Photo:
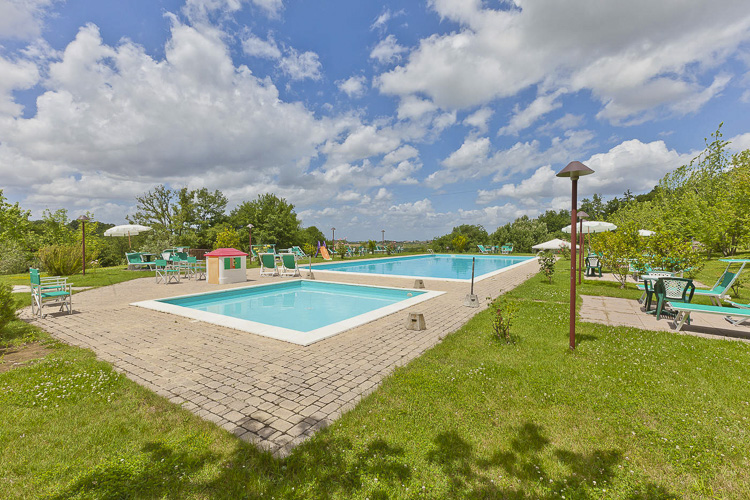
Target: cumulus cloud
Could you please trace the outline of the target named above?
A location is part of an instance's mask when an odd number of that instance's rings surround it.
[[[512,96],[533,85],[542,84],[549,91],[566,88],[571,92],[590,91],[603,105],[601,117],[617,124],[640,119],[648,110],[663,107],[677,114],[696,111],[726,85],[726,76],[719,77],[708,85],[701,84],[697,77],[727,58],[750,34],[750,13],[744,0],[727,0],[719,10],[710,0],[694,0],[681,5],[645,0],[603,3],[593,10],[589,2],[578,0],[566,3],[517,0],[513,9],[492,9],[479,0],[432,0],[429,4],[441,18],[458,23],[460,30],[426,38],[409,54],[407,63],[379,76],[375,84],[383,93],[402,97],[413,94],[425,95],[441,108],[460,109],[485,104],[495,99]]]
[[[441,162],[442,168],[429,175],[424,182],[432,188],[439,188],[445,185],[470,179],[477,179],[489,177],[495,182],[499,182],[514,174],[519,174],[539,167],[546,164],[562,163],[570,158],[579,156],[592,147],[593,132],[585,130],[567,132],[561,137],[556,137],[551,140],[548,148],[543,149],[540,141],[518,142],[509,148],[491,152],[491,145],[488,138],[467,138],[462,146]]]
[[[622,142],[605,153],[595,154],[582,162],[596,172],[586,177],[584,181],[579,182],[579,196],[589,196],[595,193],[606,195],[619,195],[628,189],[638,192],[650,191],[665,174],[690,161],[692,153],[681,154],[673,149],[669,149],[663,141],[644,143],[636,139]],[[476,203],[487,204],[499,198],[518,200],[533,200],[538,201],[564,197],[570,190],[569,184],[556,177],[556,171],[549,165],[543,165],[535,170],[532,175],[515,184],[507,183],[494,190],[479,190]]]
[[[498,131],[498,135],[517,135],[519,131],[529,127],[537,120],[541,117],[550,112],[563,106],[558,100],[559,96],[565,93],[565,89],[559,89],[554,92],[539,96],[525,108],[521,109],[517,103],[514,108],[514,113],[507,126],[503,127]]]
[[[376,60],[382,64],[388,64],[399,61],[402,53],[408,51],[404,46],[399,45],[394,35],[388,35],[385,39],[381,40],[373,49],[370,54],[370,58]]]
[[[54,2],[54,0],[0,0],[0,38],[27,40],[32,40],[39,36],[42,30],[43,22],[47,10]]]
[[[243,8],[243,4],[249,3],[257,7],[269,17],[277,17],[283,8],[283,0],[186,0],[185,4],[182,11],[191,21],[204,23],[207,22],[212,15],[229,16]]]
[[[282,54],[275,41],[270,37],[266,41],[250,33],[247,37],[242,40],[242,47],[244,53],[250,56],[272,59],[277,59],[281,58]]]
[[[39,72],[35,64],[30,61],[12,61],[0,56],[0,86],[0,116],[6,115],[12,117],[19,116],[23,110],[22,106],[16,103],[13,97],[13,91],[27,89],[36,84],[39,79]]]
[[[286,55],[280,61],[279,65],[282,71],[294,80],[301,80],[306,79],[319,80],[322,76],[320,72],[321,68],[321,64],[319,61],[319,57],[316,53],[309,51],[298,53],[293,47],[286,50]]]
[[[353,76],[345,80],[337,81],[336,84],[340,91],[345,92],[350,98],[359,98],[365,95],[366,89],[366,78],[363,76]]]
[[[486,133],[488,128],[488,122],[494,113],[494,110],[488,107],[482,107],[464,119],[463,124],[469,126],[476,128],[477,132],[482,133]]]
[[[730,143],[728,147],[735,152],[740,152],[745,150],[750,149],[750,132],[732,137],[729,141]]]

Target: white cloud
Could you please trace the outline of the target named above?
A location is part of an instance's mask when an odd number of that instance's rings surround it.
[[[595,154],[582,162],[595,171],[578,183],[579,197],[590,196],[595,193],[606,195],[619,195],[629,189],[635,192],[650,191],[665,174],[690,161],[691,153],[684,154],[668,149],[663,141],[644,143],[638,140],[631,140],[622,142],[605,153]],[[509,183],[493,190],[482,190],[478,192],[477,203],[486,204],[500,198],[517,200],[521,202],[531,200],[538,203],[548,199],[563,197],[570,192],[570,182],[556,177],[556,172],[547,164],[536,169],[531,176],[516,184]]]
[[[579,156],[590,148],[593,135],[589,130],[569,131],[562,137],[556,137],[551,140],[548,148],[543,150],[539,141],[519,142],[507,149],[501,149],[490,155],[490,143],[488,138],[474,139],[469,137],[460,148],[440,164],[444,167],[430,174],[425,181],[428,186],[435,188],[469,179],[477,179],[492,176],[492,182],[499,182],[513,174],[518,174],[548,164],[562,163]]]
[[[463,124],[476,128],[478,133],[486,133],[488,128],[488,122],[494,113],[494,110],[488,107],[482,107],[464,119]]]
[[[750,132],[742,134],[733,137],[729,139],[730,144],[729,144],[728,148],[735,152],[740,152],[745,150],[750,149]]]
[[[568,113],[553,122],[548,122],[540,126],[536,132],[548,134],[555,130],[562,130],[564,131],[578,127],[584,123],[584,116]]]
[[[391,152],[400,145],[401,141],[397,133],[390,129],[379,128],[374,125],[362,125],[349,133],[343,142],[329,141],[321,148],[321,152],[328,155],[328,164],[345,163]]]
[[[242,47],[244,53],[250,56],[272,59],[277,59],[281,58],[281,52],[273,38],[269,37],[269,39],[264,40],[250,33],[246,38],[242,40]]]
[[[398,119],[416,119],[426,114],[432,113],[438,109],[431,101],[425,99],[421,99],[415,96],[407,96],[400,100],[397,112]]]
[[[294,48],[287,48],[285,56],[279,61],[279,66],[284,73],[294,80],[301,80],[306,79],[319,80],[322,76],[320,72],[321,66],[318,55],[312,51],[307,51],[300,54]]]
[[[39,36],[41,32],[46,11],[54,2],[54,0],[0,0],[0,38],[9,38],[25,40],[31,40]]]
[[[538,119],[548,113],[563,106],[558,100],[559,96],[565,93],[565,89],[558,89],[557,91],[547,94],[538,96],[531,104],[522,110],[517,104],[514,108],[514,114],[510,120],[508,125],[499,129],[498,135],[518,135],[519,131],[529,127]]]
[[[336,83],[339,90],[345,93],[352,98],[359,98],[365,95],[366,89],[365,84],[367,79],[363,76],[353,76],[345,80],[337,81]]]
[[[61,59],[49,66],[44,93],[38,97],[35,117],[0,121],[0,177],[7,186],[29,186],[29,179],[34,179],[34,186],[25,189],[32,197],[38,185],[45,186],[44,198],[97,193],[89,187],[99,184],[125,185],[124,179],[136,184],[126,194],[163,181],[180,185],[212,185],[229,193],[240,185],[254,186],[258,181],[269,187],[299,184],[311,158],[317,156],[317,147],[341,128],[334,120],[319,121],[302,104],[281,102],[277,89],[267,80],[259,80],[245,66],[235,67],[221,38],[175,22],[162,61],[151,58],[141,47],[125,40],[114,48],[103,43],[96,25],[84,26],[64,51]]]
[[[4,115],[12,117],[19,116],[23,110],[22,106],[15,102],[13,96],[13,91],[27,89],[36,84],[39,79],[39,72],[35,64],[29,61],[11,61],[0,56],[0,91],[0,118]]]
[[[250,3],[259,8],[268,16],[274,18],[278,16],[283,8],[283,0],[186,0],[184,7],[182,9],[183,13],[193,22],[200,23],[204,23],[208,22],[211,15],[217,15],[227,17],[239,11],[243,8],[243,4]]]
[[[399,45],[394,35],[388,35],[385,39],[381,40],[370,53],[370,58],[375,59],[382,64],[388,64],[400,60],[402,54],[408,50],[404,47]]]
[[[383,164],[389,165],[394,164],[417,157],[419,155],[419,151],[411,145],[405,145],[385,155],[383,159]]]
[[[383,93],[402,97],[414,94],[426,96],[443,109],[459,109],[485,104],[495,99],[512,96],[532,85],[542,84],[548,94],[564,87],[571,92],[589,91],[603,104],[602,117],[616,124],[649,118],[647,111],[662,106],[677,114],[695,111],[726,85],[723,77],[707,85],[699,84],[699,78],[723,61],[750,37],[750,13],[744,0],[727,0],[719,10],[711,0],[693,0],[680,4],[642,0],[598,3],[596,10],[585,0],[565,2],[517,0],[510,10],[492,9],[481,1],[432,0],[429,5],[443,18],[459,24],[460,29],[446,34],[435,34],[423,39],[409,55],[407,63],[379,76],[375,83]]]

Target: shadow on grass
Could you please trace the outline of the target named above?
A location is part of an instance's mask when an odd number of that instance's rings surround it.
[[[404,487],[412,486],[417,492],[423,479],[413,478],[412,468],[418,456],[409,457],[403,448],[389,443],[383,438],[377,438],[364,445],[355,445],[350,439],[333,437],[324,429],[310,442],[303,443],[287,459],[277,459],[247,443],[239,442],[229,457],[211,452],[205,444],[194,446],[178,443],[174,446],[153,442],[146,444],[137,460],[124,461],[112,460],[96,467],[52,498],[60,499],[78,496],[101,498],[181,498],[196,497],[231,498],[346,498],[365,492],[370,499],[385,499],[405,493]],[[539,425],[528,422],[513,429],[509,442],[486,458],[477,455],[472,444],[453,430],[439,433],[433,440],[424,458],[439,468],[446,479],[447,491],[439,493],[447,498],[507,498],[511,499],[550,498],[599,498],[605,495],[600,488],[609,489],[622,458],[620,450],[595,450],[589,453],[579,453],[561,448],[554,448]],[[677,498],[662,486],[648,483],[635,486],[628,498],[658,499]],[[544,464],[553,461],[559,464],[555,471],[546,470]],[[513,487],[501,487],[498,483],[508,484],[508,477]]]

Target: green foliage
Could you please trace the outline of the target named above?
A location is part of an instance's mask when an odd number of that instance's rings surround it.
[[[16,319],[16,303],[12,293],[12,285],[0,281],[0,332],[3,331],[10,321]]]
[[[374,254],[374,252],[377,246],[377,243],[373,240],[368,240],[367,244],[366,245],[368,249],[368,251],[372,254]]]
[[[254,226],[252,230],[253,240],[260,244],[276,244],[277,248],[287,248],[300,243],[300,223],[294,210],[294,206],[284,199],[268,193],[259,196],[255,201],[245,201],[233,210],[230,215],[230,220],[233,225],[241,227],[250,224]]]
[[[515,252],[522,252],[526,253],[531,252],[532,246],[550,239],[549,236],[547,223],[537,219],[532,220],[528,216],[524,215],[513,222],[497,228],[497,229],[490,237],[492,244],[500,246],[505,245],[512,245]]]
[[[9,204],[3,194],[3,190],[0,188],[0,241],[4,242],[13,241],[18,243],[24,250],[28,250],[32,236],[32,225],[30,221],[30,211],[22,209],[19,203]]]
[[[518,303],[513,300],[509,300],[506,296],[502,296],[494,303],[494,315],[492,321],[492,329],[494,338],[505,343],[512,343],[511,328],[516,315],[519,309]]]
[[[311,243],[304,243],[302,246],[303,251],[309,256],[313,255],[314,254],[316,250],[316,246]]]
[[[46,246],[55,245],[69,245],[76,241],[76,234],[69,226],[72,222],[68,217],[67,209],[59,209],[53,212],[48,209],[44,209],[42,217],[43,223],[42,244]]]
[[[490,240],[487,232],[482,225],[471,225],[465,224],[453,228],[452,232],[448,234],[435,239],[432,244],[433,251],[442,252],[446,251],[448,247],[461,252],[467,248],[475,252],[478,244],[488,244]],[[458,236],[462,236],[466,239],[466,243],[462,249],[459,249],[454,242]]]
[[[343,242],[339,242],[335,247],[336,251],[340,256],[341,260],[344,260],[346,253],[348,247]]]
[[[223,225],[222,230],[217,235],[213,247],[214,249],[221,248],[233,248],[238,249],[240,245],[240,235],[235,229],[228,225]]]
[[[451,241],[452,248],[457,251],[461,253],[465,250],[469,241],[467,237],[461,234],[457,234]]]
[[[73,244],[71,245],[51,245],[40,249],[38,253],[42,269],[51,275],[64,276],[74,275],[82,270],[82,249],[80,245]]]
[[[309,244],[316,248],[317,248],[317,241],[323,242],[325,241],[325,237],[321,231],[315,226],[310,226],[300,231],[297,238],[300,244]]]
[[[31,256],[24,249],[20,241],[12,239],[0,239],[0,274],[12,274],[21,273],[27,270],[31,262]]]
[[[688,275],[692,276],[703,267],[704,259],[693,247],[692,242],[686,240],[680,236],[675,232],[657,232],[657,233],[645,239],[645,257],[639,258],[639,261],[645,261],[653,269],[660,269],[674,272],[685,271]]]
[[[552,281],[555,269],[556,258],[553,252],[545,251],[538,254],[538,260],[540,267],[541,271],[549,281],[550,284]]]
[[[537,220],[545,224],[547,229],[547,233],[552,237],[554,236],[563,237],[562,228],[570,224],[571,220],[571,215],[569,210],[560,210],[559,212],[552,210],[547,210],[545,213],[537,217]]]
[[[630,261],[642,257],[643,250],[637,226],[631,222],[618,227],[617,231],[606,232],[597,235],[593,240],[592,245],[595,251],[601,255],[602,264],[611,271],[614,276],[620,283],[620,288],[624,288],[630,268]]]

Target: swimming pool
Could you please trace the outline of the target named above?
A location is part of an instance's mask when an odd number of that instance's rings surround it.
[[[302,345],[308,345],[341,332],[385,316],[437,296],[444,292],[345,284],[301,279],[170,298],[137,302],[132,305],[174,314]]]
[[[435,279],[451,281],[467,281],[471,280],[472,258],[475,258],[475,281],[479,281],[523,264],[535,258],[527,256],[507,256],[436,254],[386,258],[319,264],[313,266],[313,271],[345,272],[358,274],[394,276],[412,278]]]

